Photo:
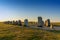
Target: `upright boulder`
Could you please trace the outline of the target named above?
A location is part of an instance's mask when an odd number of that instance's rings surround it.
[[[45,22],[45,26],[48,27],[50,27],[50,19],[47,19]]]
[[[24,22],[24,26],[28,26],[28,19],[25,19]]]
[[[12,23],[14,26],[16,22],[13,20]]]
[[[38,27],[43,27],[44,25],[44,21],[43,23],[42,17],[38,17]]]
[[[18,25],[18,21],[16,21],[15,24]]]
[[[22,26],[22,24],[21,20],[18,20],[17,22],[19,26]]]

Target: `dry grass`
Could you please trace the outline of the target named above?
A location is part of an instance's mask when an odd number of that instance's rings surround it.
[[[54,26],[60,26],[60,22],[52,22],[51,24]]]
[[[53,31],[54,32],[42,30],[38,29],[34,29],[30,28],[22,27],[15,25],[10,25],[2,23],[0,23],[0,40],[60,40],[60,33],[56,33]]]

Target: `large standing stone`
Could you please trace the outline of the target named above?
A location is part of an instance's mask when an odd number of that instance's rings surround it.
[[[51,29],[53,29],[53,25],[51,23],[50,28]]]
[[[38,17],[38,27],[43,27],[44,23],[42,19],[42,17]]]
[[[9,24],[12,24],[12,21],[10,21]]]
[[[18,25],[18,21],[17,20],[15,24]]]
[[[45,22],[45,26],[50,27],[50,19],[47,19]]]
[[[21,20],[18,20],[17,22],[19,26],[22,26],[22,24]]]
[[[24,26],[28,26],[28,19],[25,19],[24,22]]]
[[[14,26],[16,22],[13,20],[12,23]]]

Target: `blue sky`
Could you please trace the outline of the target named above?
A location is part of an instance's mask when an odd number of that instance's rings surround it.
[[[0,0],[0,21],[13,20],[19,20],[19,19],[23,21],[23,20],[27,18],[28,19],[30,20],[28,21],[37,21],[37,17],[39,16],[43,16],[42,17],[44,21],[47,19],[51,19],[52,22],[60,22],[60,1],[58,0]]]

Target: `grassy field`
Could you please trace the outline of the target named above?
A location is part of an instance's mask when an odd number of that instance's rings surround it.
[[[30,28],[22,27],[16,25],[12,25],[1,23],[0,24],[0,40],[60,40],[60,31],[56,31],[55,30],[53,31],[46,30],[48,31],[45,30],[35,29]]]
[[[54,26],[60,26],[60,22],[52,22],[50,23]]]

